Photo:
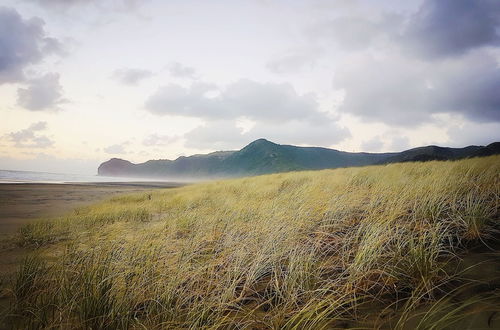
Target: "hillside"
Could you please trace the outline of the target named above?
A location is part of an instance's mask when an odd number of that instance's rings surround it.
[[[115,198],[93,206],[81,208],[64,217],[34,222],[22,228],[16,243],[34,252],[25,261],[12,283],[12,303],[3,320],[10,328],[175,329],[323,329],[355,328],[366,329],[500,329],[500,248],[498,232],[500,228],[500,155],[447,162],[404,163],[330,170],[294,172],[212,182]],[[293,147],[288,155],[293,160]]]
[[[98,174],[106,176],[121,176],[184,179],[233,177],[266,174],[302,170],[310,170],[327,169],[397,162],[459,159],[468,157],[492,155],[500,153],[499,143],[493,143],[486,147],[478,146],[471,146],[463,148],[449,148],[434,146],[430,146],[412,149],[397,153],[357,153],[345,152],[332,149],[315,147],[300,147],[288,145],[279,145],[264,139],[258,139],[238,151],[221,151],[203,155],[195,155],[187,157],[180,157],[175,160],[152,160],[139,164],[134,164],[124,160],[114,158],[101,164],[98,169]]]
[[[435,146],[430,146],[415,148],[398,153],[383,160],[381,163],[391,163],[400,162],[417,161],[440,160],[453,160],[471,157],[479,157],[500,154],[500,142],[496,142],[486,146],[470,146],[463,148],[451,148]]]

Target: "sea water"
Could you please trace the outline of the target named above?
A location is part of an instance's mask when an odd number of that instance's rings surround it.
[[[147,179],[141,178],[140,179],[136,178],[112,177],[92,175],[78,174],[52,173],[43,172],[25,171],[4,170],[0,170],[0,183],[85,183],[108,182],[122,182],[145,181],[152,181]]]

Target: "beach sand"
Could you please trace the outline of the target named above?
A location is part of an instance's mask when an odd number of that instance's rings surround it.
[[[14,184],[4,183],[0,184],[0,240],[5,237],[13,234],[24,224],[39,218],[43,218],[63,215],[78,207],[83,206],[121,194],[140,192],[160,188],[168,188],[180,186],[180,184],[173,183],[151,182],[131,182],[129,183],[96,183],[74,184],[50,184],[30,183]]]
[[[8,306],[8,300],[11,294],[6,288],[8,280],[10,281],[22,258],[29,253],[29,249],[17,246],[13,242],[14,236],[21,226],[31,221],[36,221],[41,218],[60,216],[82,206],[88,205],[117,195],[141,192],[161,188],[171,188],[180,186],[183,184],[155,182],[113,183],[60,184],[28,183],[15,184],[7,183],[0,183],[0,310]]]

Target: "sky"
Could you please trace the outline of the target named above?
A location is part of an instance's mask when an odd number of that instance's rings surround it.
[[[329,147],[347,151],[386,152],[433,144],[456,147],[487,144],[500,140],[500,0],[430,0],[408,1],[384,0],[104,0],[0,0],[0,169],[95,174],[100,163],[114,157],[140,162],[152,159],[174,159],[183,155],[239,149],[259,137],[281,144]]]

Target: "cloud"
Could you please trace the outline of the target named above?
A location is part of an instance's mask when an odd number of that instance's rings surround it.
[[[371,139],[362,143],[361,148],[363,152],[376,152],[380,151],[383,147],[384,146],[384,142],[381,140],[380,136],[376,136]]]
[[[434,112],[454,112],[462,114],[468,119],[478,122],[487,122],[491,121],[500,122],[500,95],[499,91],[500,81],[500,68],[495,58],[484,52],[475,52],[469,54],[463,58],[452,61],[448,61],[441,66],[441,70],[435,68],[437,73],[431,82],[434,91],[433,106]],[[433,74],[429,71],[429,75]]]
[[[242,135],[243,130],[241,127],[237,127],[232,121],[218,120],[196,128],[189,132],[185,135],[186,141],[185,146],[190,148],[218,150],[226,150],[239,149],[247,142],[252,142]]]
[[[294,73],[316,62],[332,64],[333,85],[335,90],[345,95],[338,109],[341,113],[350,114],[369,122],[381,122],[396,126],[415,126],[436,121],[435,116],[441,114],[451,114],[475,122],[500,121],[500,69],[499,65],[500,43],[500,2],[496,0],[423,0],[422,2],[399,6],[383,3],[368,15],[366,10],[338,7],[329,16],[322,14],[314,23],[304,30],[307,42],[301,48],[320,49],[319,55],[303,56],[293,53],[270,61],[266,68],[275,73]]]
[[[500,38],[498,30],[500,22],[500,2],[496,0],[425,0],[417,12],[410,17],[401,41],[409,47],[411,51],[425,58],[436,58],[460,55],[472,49],[489,45],[499,46]]]
[[[311,94],[298,94],[290,84],[262,83],[244,79],[230,84],[223,89],[213,84],[193,83],[189,88],[178,85],[169,85],[158,89],[146,102],[146,109],[154,114],[163,115],[175,115],[193,117],[205,119],[205,125],[196,128],[184,135],[186,147],[202,149],[229,149],[240,148],[249,142],[258,138],[264,137],[274,141],[284,143],[318,145],[331,145],[349,136],[349,132],[346,128],[340,127],[326,114],[319,110],[315,95]],[[155,136],[150,142],[157,141]]]
[[[29,66],[40,62],[47,56],[51,54],[58,53],[62,50],[62,45],[57,39],[48,37],[44,29],[44,21],[36,17],[29,19],[23,19],[17,11],[13,9],[4,7],[0,7],[0,84],[5,83],[13,83],[25,80],[24,70]]]
[[[115,0],[111,1],[89,0],[35,0],[40,6],[47,9],[56,10],[62,10],[62,11],[70,9],[77,7],[88,6],[95,6],[104,7],[118,11],[129,11],[136,10],[139,6],[145,2],[145,0]]]
[[[151,134],[143,140],[143,145],[146,146],[166,146],[179,140],[181,138],[178,136],[171,136],[165,135]]]
[[[42,131],[46,131],[47,126],[46,122],[41,121],[31,125],[27,128],[19,131],[8,134],[7,137],[13,142],[16,147],[25,148],[47,148],[53,146],[54,142],[46,136],[38,134]]]
[[[50,37],[46,37],[45,39],[44,37],[44,42],[42,50],[44,54],[54,54],[62,56],[64,56],[68,54],[68,52],[65,46],[62,42],[55,38]]]
[[[356,62],[342,68],[337,71],[334,76],[334,87],[345,90],[345,94],[343,102],[339,108],[339,111],[360,117],[366,121],[377,121],[394,124],[411,126],[429,120],[429,95],[430,91],[426,83],[426,76],[423,65],[418,63],[413,65],[404,58],[392,58],[380,60],[368,56],[359,58]]]
[[[497,89],[500,84],[500,69],[495,58],[483,51],[477,51],[456,59],[450,59],[439,64],[429,63],[403,57],[392,56],[381,60],[370,57],[362,58],[353,64],[338,71],[335,77],[334,86],[339,89],[344,89],[345,95],[344,101],[339,110],[343,112],[353,114],[369,121],[376,121],[405,126],[414,126],[427,122],[433,121],[433,114],[447,113],[464,115],[468,119],[479,122],[494,121],[500,121],[500,94]]]
[[[398,152],[401,151],[406,150],[408,149],[410,145],[410,141],[409,138],[401,135],[399,135],[393,138],[389,149],[392,151]]]
[[[249,80],[243,79],[229,85],[224,89],[220,89],[212,84],[195,83],[187,88],[174,84],[159,88],[155,93],[148,98],[145,105],[146,109],[152,113],[160,115],[174,115],[212,119],[233,119],[244,116],[251,120],[274,122],[282,122],[294,119],[300,119],[310,121],[321,121],[326,119],[324,114],[318,111],[318,104],[313,94],[307,94],[299,95],[290,84],[261,83]]]
[[[402,15],[391,13],[384,13],[378,17],[357,16],[350,14],[329,19],[320,19],[304,29],[304,35],[307,41],[307,44],[289,50],[283,54],[272,59],[266,64],[267,69],[276,74],[282,74],[297,73],[305,69],[313,69],[317,64],[325,55],[330,56],[333,49],[335,57],[340,53],[349,53],[363,51],[376,46],[389,47],[392,40],[397,36],[402,25],[403,19]],[[329,58],[327,62],[331,63],[333,59]],[[334,12],[339,11],[335,8]]]
[[[299,72],[304,69],[311,68],[315,66],[317,58],[322,54],[322,50],[320,48],[308,47],[307,48],[290,50],[284,54],[278,57],[271,60],[266,64],[266,68],[270,71],[276,74],[282,74],[295,73]]]
[[[103,151],[109,154],[120,154],[125,153],[124,146],[119,144],[114,144],[116,145],[113,145],[106,147],[102,150],[105,150]]]
[[[106,147],[103,149],[105,153],[112,154],[122,154],[126,153],[125,146],[125,145],[129,143],[124,143],[111,145],[111,146]]]
[[[44,6],[50,7],[51,6],[69,6],[82,5],[92,3],[96,1],[94,0],[35,0],[39,3]]]
[[[217,149],[221,150],[238,149],[242,147],[250,142],[259,138],[265,138],[277,143],[304,145],[315,145],[329,146],[337,143],[350,136],[348,129],[340,126],[333,122],[326,122],[319,124],[296,120],[285,122],[279,125],[262,122],[257,123],[249,130],[239,127],[237,121],[219,120],[207,122],[205,125],[196,128],[185,135],[187,147],[206,149]]]
[[[148,78],[153,77],[154,73],[148,70],[130,68],[128,69],[121,69],[113,71],[112,78],[113,78],[123,84],[128,85],[137,85],[141,81]]]
[[[30,111],[39,111],[50,110],[55,111],[59,110],[58,106],[63,103],[68,102],[62,98],[62,87],[59,81],[59,74],[55,73],[47,73],[45,75],[29,80],[26,88],[18,88],[17,93],[17,104]]]
[[[197,79],[197,73],[195,69],[191,67],[187,66],[184,65],[178,62],[174,62],[169,65],[168,70],[171,76],[179,78],[184,78]]]
[[[380,18],[355,16],[349,15],[337,17],[333,19],[318,22],[307,29],[306,32],[310,39],[324,43],[336,45],[339,50],[346,51],[357,51],[362,50],[374,45],[380,41],[386,41],[396,36],[403,19],[400,15],[385,13]]]
[[[306,30],[306,34],[311,40],[329,43],[339,46],[337,50],[348,51],[355,51],[367,49],[376,46],[378,42],[383,41],[383,46],[388,47],[390,42],[403,46],[409,56],[416,56],[427,59],[449,57],[463,54],[472,49],[484,46],[498,46],[500,41],[498,26],[500,22],[500,3],[496,0],[424,0],[416,10],[410,13],[381,11],[367,16],[365,11],[354,15],[352,10],[336,11],[342,13],[336,17],[320,21],[312,25]],[[382,2],[380,8],[385,7]]]
[[[460,147],[467,145],[487,145],[493,142],[500,142],[500,123],[496,122],[488,123],[467,123],[467,122],[461,125],[452,125],[447,131],[451,146]]]

